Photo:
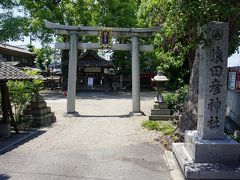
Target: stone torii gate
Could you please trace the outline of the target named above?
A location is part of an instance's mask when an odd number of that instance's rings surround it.
[[[78,42],[78,35],[93,36],[99,36],[99,31],[103,29],[110,29],[113,37],[119,36],[122,37],[131,37],[132,41],[132,44],[114,44],[111,46],[106,47],[107,49],[128,51],[132,51],[132,112],[129,113],[132,115],[140,115],[144,113],[140,109],[140,78],[139,55],[139,51],[146,51],[150,52],[154,50],[152,45],[139,45],[138,37],[149,37],[153,36],[154,32],[160,31],[160,27],[150,28],[129,28],[103,27],[105,28],[99,27],[77,26],[60,25],[62,24],[53,23],[45,20],[45,26],[50,29],[53,29],[57,34],[61,34],[70,35],[70,42],[66,43],[61,43],[57,42],[55,45],[55,48],[60,49],[70,49],[69,54],[68,84],[67,105],[67,114],[76,114],[75,107],[76,85],[77,63],[77,49],[103,49],[99,43],[84,43]]]

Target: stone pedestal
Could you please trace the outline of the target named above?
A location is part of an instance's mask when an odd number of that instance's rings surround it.
[[[0,137],[7,138],[11,135],[11,127],[10,123],[5,124],[1,124],[0,122]]]
[[[151,115],[149,116],[149,120],[161,120],[165,121],[172,120],[171,114],[171,110],[169,109],[168,108],[167,104],[164,102],[155,102],[153,109],[151,109]]]
[[[24,113],[27,115],[29,115],[29,117],[32,121],[32,125],[35,127],[43,126],[47,126],[51,124],[56,121],[56,118],[53,112],[51,112],[51,108],[46,106],[48,105],[47,104],[39,95],[38,98],[33,101],[29,106],[28,104],[27,111]]]
[[[183,172],[186,179],[240,179],[240,165],[239,161],[240,155],[240,144],[232,139],[225,135],[224,139],[218,140],[205,140],[200,137],[196,131],[186,131],[185,136],[185,143],[173,143],[172,149]]]
[[[185,131],[185,143],[174,143],[172,149],[183,172],[187,180],[188,179],[240,179],[240,144],[224,134],[225,117],[226,111],[227,68],[228,46],[228,23],[212,22],[203,28],[203,33],[205,37],[210,43],[206,46],[201,46],[199,49],[200,54],[199,69],[199,84],[198,107],[198,118],[197,131]]]
[[[186,131],[185,136],[185,142],[184,144],[186,149],[190,156],[195,162],[202,163],[206,162],[217,163],[222,163],[220,162],[227,163],[237,163],[239,162],[240,150],[240,144],[236,142],[236,141],[225,135],[224,139],[218,140],[205,140],[200,137],[197,133],[197,131]]]
[[[215,151],[210,149],[215,146],[214,145],[214,141],[216,142],[218,140],[215,140],[213,141],[208,144],[197,144],[196,147],[195,151],[193,150],[189,152],[186,147],[186,143],[174,143],[172,147],[172,149],[181,169],[184,175],[187,180],[196,180],[203,179],[201,180],[211,179],[215,179],[213,180],[220,179],[228,180],[233,179],[239,179],[240,177],[240,164],[234,160],[235,161],[230,163],[222,162],[208,162],[208,161],[207,157],[214,156],[210,158],[210,161],[215,160],[214,158],[219,158],[220,161],[222,161],[224,157],[220,157],[226,154],[227,154],[228,157],[231,152],[232,151],[224,152],[226,151],[225,147],[222,152],[218,152],[220,151],[219,149],[216,155],[214,152]],[[237,145],[235,141],[233,146],[232,147],[230,140],[229,142],[221,143],[221,147],[227,146],[231,146],[233,151],[232,154],[235,157],[237,157],[233,154],[238,150],[239,153],[239,145]],[[200,161],[202,156],[205,162],[197,162],[191,158],[190,154],[194,155],[194,152],[199,152],[199,148],[201,152]],[[204,153],[203,149],[206,148],[209,150]],[[208,154],[210,150],[211,154],[207,155]]]

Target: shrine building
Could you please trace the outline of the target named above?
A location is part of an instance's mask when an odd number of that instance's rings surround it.
[[[78,55],[77,64],[77,73],[76,90],[79,91],[83,90],[88,91],[106,91],[111,90],[112,86],[113,73],[114,69],[112,62],[100,57],[95,51],[91,50],[87,50],[87,51],[79,56]],[[67,90],[67,82],[68,68],[68,64],[67,59],[64,59],[62,64],[63,80],[63,90]]]

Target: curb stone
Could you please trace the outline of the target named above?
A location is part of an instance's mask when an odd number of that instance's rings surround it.
[[[185,179],[174,156],[172,152],[170,151],[164,150],[164,157],[168,167],[170,171],[170,175],[172,180],[185,180]]]
[[[0,155],[6,152],[10,149],[17,145],[18,144],[19,144],[32,136],[38,133],[40,131],[36,130],[34,130],[30,132],[28,133],[27,131],[25,136],[24,134],[24,136],[17,139],[12,142],[11,142],[5,146],[1,148],[0,149]],[[11,141],[11,138],[9,138],[9,141]]]

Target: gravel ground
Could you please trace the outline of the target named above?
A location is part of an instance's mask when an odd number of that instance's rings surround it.
[[[141,122],[147,119],[147,116],[131,117],[127,116],[131,109],[131,93],[79,93],[76,102],[76,109],[81,116],[71,118],[63,117],[63,113],[66,112],[66,98],[58,94],[44,94],[46,101],[55,113],[58,121],[50,127],[42,128],[40,134],[36,137],[8,152],[0,156],[0,179],[109,179],[113,180],[117,179],[136,180],[161,180],[170,179],[169,172],[165,164],[163,157],[163,151],[158,143],[154,140],[159,135],[155,132],[146,130],[141,127]],[[151,92],[141,94],[141,110],[148,114],[153,104],[153,100],[154,94]]]

